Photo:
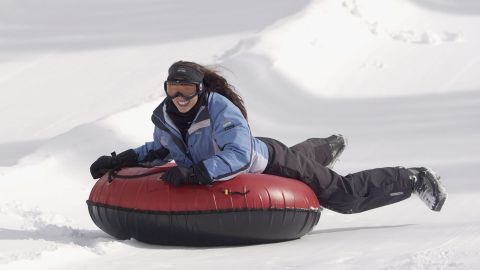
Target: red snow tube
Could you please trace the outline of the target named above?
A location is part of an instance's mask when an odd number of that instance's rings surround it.
[[[110,183],[106,174],[94,186],[87,202],[90,215],[95,224],[105,232],[119,239],[135,238],[139,241],[156,244],[201,246],[250,244],[282,241],[300,238],[311,230],[319,221],[321,208],[313,191],[305,184],[299,181],[265,174],[243,174],[227,181],[216,182],[209,186],[195,185],[174,186],[159,179],[163,172],[173,165],[169,164],[161,167],[147,168],[123,168]],[[145,175],[127,180],[126,176]]]

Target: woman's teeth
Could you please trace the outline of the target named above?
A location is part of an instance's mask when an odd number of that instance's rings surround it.
[[[182,101],[179,100],[178,103],[180,106],[184,106],[188,105],[189,101],[190,100]]]

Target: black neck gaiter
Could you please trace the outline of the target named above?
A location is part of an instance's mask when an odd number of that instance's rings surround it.
[[[191,124],[195,118],[200,108],[205,102],[205,96],[203,93],[199,95],[197,103],[187,112],[183,113],[179,111],[171,99],[167,97],[166,106],[166,111],[174,123],[181,133],[183,140],[186,141],[188,130]]]

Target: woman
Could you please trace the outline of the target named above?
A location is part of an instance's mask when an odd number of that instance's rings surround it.
[[[153,111],[152,120],[155,126],[154,133],[154,140],[134,149],[130,149],[117,155],[103,156],[93,163],[90,169],[94,179],[101,177],[108,170],[124,166],[130,166],[140,163],[148,163],[157,165],[174,160],[178,166],[171,168],[163,175],[163,179],[175,185],[188,184],[207,184],[230,179],[241,173],[263,173],[297,179],[309,185],[314,191],[323,206],[339,213],[357,213],[403,200],[416,193],[429,208],[435,211],[440,211],[447,195],[436,174],[428,168],[413,168],[393,167],[372,169],[342,176],[329,169],[345,147],[345,139],[340,135],[334,135],[325,139],[311,139],[289,148],[280,142],[270,138],[253,137],[247,122],[247,114],[242,99],[222,76],[207,67],[192,62],[178,61],[169,68],[169,75],[163,86],[168,97]]]

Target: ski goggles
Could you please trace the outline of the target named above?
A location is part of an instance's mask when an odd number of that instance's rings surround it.
[[[169,98],[173,99],[180,96],[185,100],[189,100],[193,98],[199,94],[202,90],[203,86],[201,83],[187,83],[183,82],[165,81],[164,84],[164,88],[166,93]]]

